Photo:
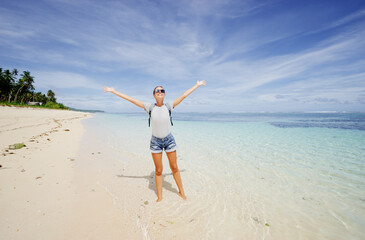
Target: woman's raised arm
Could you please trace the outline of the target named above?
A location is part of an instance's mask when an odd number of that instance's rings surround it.
[[[200,81],[197,81],[197,82],[193,87],[186,91],[179,97],[175,100],[174,100],[173,104],[173,108],[179,104],[180,104],[182,100],[183,100],[188,96],[195,90],[200,86],[205,85],[206,85],[206,81],[204,80]]]
[[[132,103],[133,103],[139,107],[144,108],[144,106],[143,102],[142,102],[131,97],[127,95],[116,91],[114,88],[110,87],[105,87],[103,88],[104,92],[110,92],[126,100],[131,102]]]

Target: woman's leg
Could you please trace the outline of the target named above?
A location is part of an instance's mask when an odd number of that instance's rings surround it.
[[[162,160],[162,152],[160,153],[152,153],[153,160],[155,165],[155,176],[157,195],[158,199],[156,201],[158,202],[162,200],[162,184],[163,180],[162,173],[163,169]]]
[[[176,150],[172,152],[166,152],[166,154],[168,158],[170,167],[174,178],[179,190],[179,195],[185,200],[186,200],[186,196],[185,196],[182,184],[182,182],[179,170],[177,164]]]

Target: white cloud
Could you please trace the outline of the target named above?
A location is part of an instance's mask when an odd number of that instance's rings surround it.
[[[332,65],[332,70],[337,72],[340,71],[346,71],[347,68],[351,68],[352,64],[357,64],[360,62],[351,60],[351,57],[361,55],[365,48],[365,44],[362,40],[365,33],[360,34],[351,35],[344,39],[324,46],[319,43],[320,47],[315,47],[309,50],[299,53],[290,54],[282,56],[268,58],[251,62],[247,61],[237,61],[221,63],[216,63],[207,67],[204,71],[211,78],[222,79],[229,87],[222,87],[228,91],[244,91],[280,80],[291,78],[294,80],[300,74],[299,78],[301,79],[307,76],[319,75],[324,78],[320,80],[324,82],[331,72],[322,72],[324,68],[328,70],[327,65]],[[316,69],[321,66],[323,69]],[[364,62],[359,63],[364,65]],[[355,49],[353,46],[357,46]]]
[[[365,15],[363,9],[327,24],[327,28],[352,25],[343,29],[336,35],[317,40],[300,50],[294,48],[284,54],[280,51],[260,50],[274,43],[309,34],[315,32],[304,28],[283,27],[287,21],[296,17],[297,12],[272,15],[269,23],[266,18],[250,20],[249,16],[259,10],[264,10],[267,2],[257,4],[253,1],[195,1],[163,2],[159,4],[153,1],[148,2],[128,1],[86,1],[48,0],[46,6],[39,4],[19,4],[20,10],[34,13],[18,19],[19,11],[0,8],[0,40],[1,58],[24,62],[36,69],[46,69],[38,72],[28,68],[35,77],[38,87],[56,89],[78,88],[92,90],[101,89],[104,80],[118,88],[128,84],[149,85],[158,80],[168,82],[171,87],[170,93],[180,94],[198,79],[206,79],[208,83],[206,90],[200,93],[203,100],[192,99],[186,103],[224,104],[230,101],[238,102],[247,100],[247,93],[252,99],[264,102],[282,102],[291,99],[332,103],[337,99],[341,102],[355,101],[357,90],[349,88],[351,84],[357,85],[360,90],[365,67],[363,57],[365,53],[364,30],[364,23],[360,21]],[[231,31],[221,20],[229,21],[243,16],[242,22]],[[107,99],[89,100],[91,95],[82,95],[97,107],[100,101],[107,102]],[[61,96],[69,102],[81,100],[73,97],[67,98],[67,94]],[[134,90],[134,96],[141,97],[139,90]],[[55,72],[54,69],[63,69]]]
[[[36,80],[35,83],[37,87],[55,89],[53,88],[62,89],[75,88],[90,89],[96,89],[100,90],[104,87],[100,83],[85,76],[80,74],[68,72],[35,72],[34,75]]]
[[[361,9],[357,11],[348,15],[341,19],[329,25],[329,28],[337,27],[348,23],[358,19],[361,18],[365,17],[365,10],[363,9]]]
[[[187,0],[183,1],[180,1],[180,6],[179,10],[180,14],[209,15],[228,18],[235,18],[244,16],[256,11],[266,5],[268,1],[261,1],[259,2],[252,0],[195,0]]]

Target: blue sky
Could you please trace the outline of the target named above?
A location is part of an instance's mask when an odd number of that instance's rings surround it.
[[[197,80],[207,80],[207,86],[198,89],[178,106],[179,111],[222,112],[299,111],[365,111],[365,0],[329,1],[293,1],[267,0],[257,1],[245,0],[155,1],[42,0],[36,1],[2,0],[0,7],[0,67],[7,69],[29,70],[35,78],[35,90],[45,92],[50,88],[54,91],[59,102],[71,107],[86,109],[97,109],[113,112],[133,112],[142,111],[132,104],[113,95],[102,92],[102,86],[112,86],[119,91],[146,102],[153,102],[152,91],[155,86],[162,85],[166,90],[166,101],[173,100],[195,84]]]

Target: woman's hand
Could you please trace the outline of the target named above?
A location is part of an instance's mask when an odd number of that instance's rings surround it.
[[[196,85],[199,86],[204,85],[205,86],[206,85],[206,81],[204,80],[200,81],[197,81]]]
[[[104,92],[111,92],[115,91],[113,87],[105,87],[103,88]]]

